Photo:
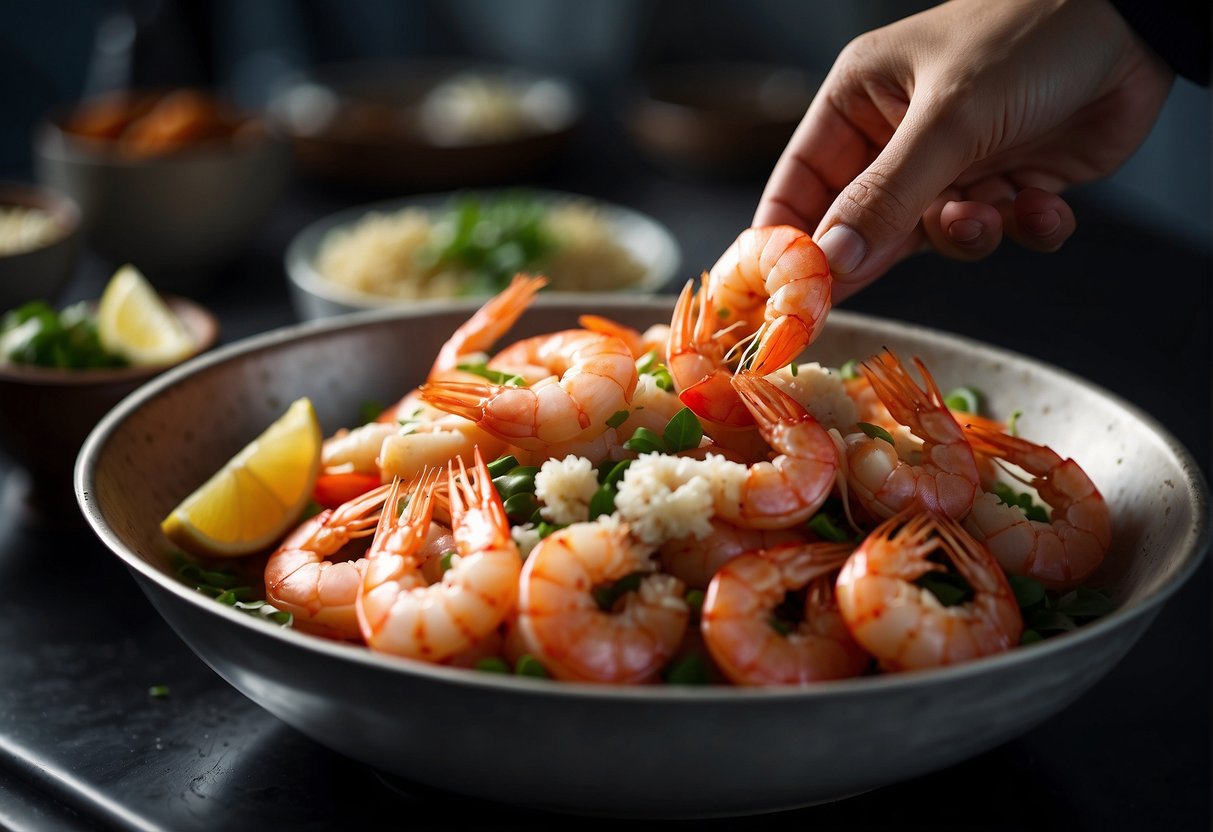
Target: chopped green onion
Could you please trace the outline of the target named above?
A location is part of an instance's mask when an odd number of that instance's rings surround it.
[[[492,480],[503,500],[507,500],[511,497],[518,494],[529,493],[533,494],[535,490],[535,478],[540,469],[532,466],[518,466],[506,474]]]
[[[696,415],[687,407],[683,407],[668,422],[663,432],[664,444],[670,454],[699,447],[703,437],[703,428]]]
[[[859,377],[858,366],[858,361],[855,359],[850,359],[840,366],[839,373],[844,380],[852,380]]]
[[[1102,592],[1084,586],[1080,586],[1059,598],[1056,605],[1056,610],[1075,618],[1090,619],[1099,617],[1109,614],[1114,607],[1110,599]]]
[[[491,369],[485,363],[480,364],[457,364],[457,369],[480,376],[497,385],[508,386],[527,387],[525,379],[517,374],[507,373]]]
[[[526,522],[538,507],[538,501],[534,494],[529,492],[515,493],[504,501],[503,506],[508,517],[516,522]]]
[[[489,472],[491,478],[496,478],[510,472],[519,465],[518,460],[512,455],[506,455],[498,458],[486,466]]]
[[[691,612],[697,615],[701,612],[703,603],[705,598],[705,594],[703,590],[697,589],[690,589],[685,594],[684,599],[690,608]]]
[[[637,374],[649,374],[655,367],[659,366],[657,350],[651,350],[636,361]]]
[[[616,412],[606,420],[607,427],[617,429],[629,418],[630,412],[625,409]]]
[[[645,575],[644,572],[637,571],[629,574],[610,584],[596,587],[592,590],[592,594],[601,610],[605,612],[611,611],[618,599],[625,594],[638,589]]]
[[[1045,588],[1040,582],[1029,577],[1016,575],[1008,575],[1008,581],[1020,608],[1025,609],[1032,607],[1042,602],[1045,598]]]
[[[1010,414],[1007,423],[1007,433],[1012,436],[1018,436],[1017,427],[1018,420],[1022,415],[1022,411],[1017,409]]]
[[[669,684],[682,685],[705,685],[710,683],[710,676],[708,666],[702,657],[695,653],[689,653],[680,659],[672,663],[664,674],[665,681]]]
[[[979,403],[979,394],[974,389],[967,387],[957,387],[947,393],[944,399],[945,405],[952,410],[972,414],[978,413]]]
[[[794,377],[798,376],[799,367],[797,363],[794,361],[789,364],[790,374]]]
[[[452,565],[452,559],[457,553],[454,549],[441,554],[439,562],[441,572],[444,573],[450,569]]]
[[[1024,629],[1021,635],[1020,642],[1021,646],[1038,642],[1043,640],[1043,636],[1035,630],[1031,629]]]
[[[946,607],[959,605],[973,598],[974,593],[971,587],[963,577],[954,573],[938,571],[932,571],[923,575],[914,582],[918,586],[931,592],[942,605]]]
[[[514,671],[516,675],[538,678],[548,678],[549,675],[545,667],[539,659],[528,653],[524,653],[517,660]]]
[[[837,525],[831,516],[823,512],[818,512],[808,522],[808,528],[823,540],[834,542],[847,542],[852,538],[845,530]]]
[[[536,525],[536,530],[540,540],[557,531],[566,527],[564,524],[559,524],[551,523],[545,520],[541,520]]]
[[[664,364],[659,366],[648,374],[653,377],[656,384],[659,388],[665,392],[671,392],[675,389],[671,374]]]
[[[1047,632],[1061,632],[1075,629],[1077,625],[1071,616],[1053,609],[1041,608],[1032,608],[1024,612],[1024,622],[1027,629],[1035,630],[1043,634]]]
[[[474,661],[473,668],[476,670],[495,673],[508,674],[511,672],[508,663],[498,657],[484,657]]]

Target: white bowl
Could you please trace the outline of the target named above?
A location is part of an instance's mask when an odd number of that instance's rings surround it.
[[[807,357],[834,366],[888,347],[905,356],[921,356],[944,387],[965,383],[981,389],[994,413],[1021,409],[1021,432],[1079,460],[1105,495],[1113,516],[1114,546],[1090,584],[1108,589],[1115,608],[1109,615],[1067,633],[999,655],[940,669],[822,683],[801,689],[748,689],[654,685],[616,688],[490,674],[405,660],[271,626],[202,595],[176,579],[158,523],[181,499],[300,395],[312,396],[325,431],[356,423],[360,402],[393,400],[424,378],[433,354],[476,304],[435,304],[423,310],[386,310],[301,325],[235,343],[169,372],[123,401],[90,435],[78,459],[74,486],[81,509],[106,546],[127,566],[158,610],[194,651],[234,687],[291,726],[333,750],[395,776],[450,792],[559,811],[630,816],[708,816],[778,810],[841,798],[949,766],[993,748],[1058,713],[1101,679],[1134,644],[1170,597],[1197,569],[1208,547],[1208,490],[1192,457],[1157,422],[1134,406],[1068,373],[1002,349],[913,326],[837,311]],[[541,297],[519,322],[518,337],[569,327],[586,308],[639,327],[670,319],[671,298]]]
[[[284,259],[292,303],[299,318],[306,321],[366,310],[427,305],[432,301],[396,298],[362,292],[331,281],[318,272],[314,264],[327,236],[332,232],[352,226],[371,213],[389,214],[408,208],[419,208],[435,213],[444,209],[456,195],[480,195],[489,199],[495,192],[488,190],[437,193],[371,203],[343,210],[315,221],[298,232],[288,245]],[[526,193],[545,204],[554,205],[569,201],[590,202],[613,228],[618,242],[644,267],[644,275],[639,281],[620,289],[620,293],[653,294],[662,291],[677,275],[681,262],[680,249],[671,231],[651,217],[625,207],[575,194],[546,190],[527,189]]]

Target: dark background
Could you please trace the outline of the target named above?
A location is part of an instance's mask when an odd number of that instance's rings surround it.
[[[617,108],[622,92],[644,67],[704,57],[758,59],[824,71],[851,36],[925,6],[919,3],[647,2],[334,2],[27,3],[0,1],[0,179],[29,179],[29,130],[47,109],[119,83],[216,84],[252,107],[262,105],[277,83],[310,66],[353,58],[429,55],[501,60],[568,75],[587,90],[591,114],[572,149],[527,183],[604,198],[648,213],[671,228],[683,249],[682,281],[708,266],[752,216],[766,173],[715,177],[662,169],[645,160],[622,134]],[[16,829],[146,828],[243,829],[274,823],[307,830],[367,824],[376,812],[415,826],[424,811],[441,806],[446,822],[476,827],[607,826],[491,806],[385,782],[366,768],[315,745],[238,694],[197,660],[161,621],[117,562],[89,535],[26,515],[21,505],[22,476],[0,461],[0,822]],[[1210,475],[1210,360],[1210,91],[1181,79],[1147,144],[1116,177],[1073,193],[1079,229],[1061,252],[1044,257],[1008,245],[984,263],[964,265],[925,255],[900,265],[875,286],[848,300],[845,308],[916,322],[988,341],[1066,368],[1135,403],[1181,440]],[[1077,703],[1024,736],[961,766],[831,805],[741,822],[718,821],[696,826],[1041,829],[1209,828],[1210,818],[1210,576],[1208,563],[1168,604],[1143,640]],[[298,179],[250,247],[197,293],[220,316],[224,343],[295,321],[282,268],[282,248],[307,222],[371,196]],[[86,249],[61,302],[97,296],[110,267]],[[147,697],[152,684],[170,685],[168,700]]]

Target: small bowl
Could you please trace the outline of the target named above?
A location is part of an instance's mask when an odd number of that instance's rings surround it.
[[[501,64],[416,59],[355,62],[320,67],[283,85],[273,96],[267,112],[271,127],[290,140],[299,170],[306,176],[329,183],[379,191],[426,190],[513,182],[554,162],[566,148],[583,116],[582,94],[569,80]],[[476,96],[509,94],[517,103],[508,122],[486,131],[484,121],[452,119],[438,96],[464,82],[479,86],[458,102],[454,112],[466,112],[480,101],[487,108],[491,99]],[[471,123],[482,128],[460,130],[458,125]]]
[[[359,291],[328,279],[317,270],[315,263],[328,235],[350,227],[372,213],[389,214],[408,208],[420,208],[433,213],[446,207],[457,193],[438,193],[384,201],[349,208],[315,221],[298,232],[288,245],[284,259],[292,302],[299,319],[307,321],[374,309],[414,306],[452,300],[448,297],[422,300],[386,296]],[[585,201],[592,205],[615,232],[615,239],[645,270],[640,280],[618,289],[616,293],[637,295],[661,293],[678,273],[682,259],[679,245],[670,231],[655,219],[627,208],[574,194],[543,190],[527,190],[536,200],[551,206],[569,201]],[[493,190],[461,192],[457,195],[477,194],[487,198],[495,194]],[[549,288],[544,295],[561,293]]]
[[[655,165],[679,172],[700,175],[735,175],[769,171],[787,143],[812,100],[821,79],[797,68],[759,63],[695,62],[654,67],[643,74],[628,97],[624,119],[628,131],[642,153]]]
[[[31,246],[18,248],[8,252],[0,251],[0,311],[11,309],[33,300],[54,301],[70,278],[79,252],[81,213],[76,203],[58,191],[25,183],[0,182],[0,210],[15,208],[44,212],[55,225],[55,232]]]
[[[260,120],[249,116],[241,131],[229,139],[201,140],[159,155],[138,156],[120,152],[112,139],[75,133],[67,127],[77,107],[48,115],[35,131],[33,149],[37,180],[70,195],[81,207],[83,235],[91,247],[115,265],[129,262],[156,278],[157,286],[176,292],[196,290],[247,243],[278,202],[289,182],[290,154],[286,144],[266,130]]]
[[[74,508],[71,481],[76,456],[86,436],[110,409],[145,382],[162,373],[172,365],[138,366],[114,369],[72,370],[0,362],[0,451],[28,473],[29,485],[25,503],[37,515],[75,520],[80,513]],[[170,295],[164,299],[192,332],[196,345],[193,356],[211,349],[218,341],[219,323],[213,314],[193,301]]]

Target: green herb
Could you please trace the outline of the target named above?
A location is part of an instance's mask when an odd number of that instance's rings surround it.
[[[1049,522],[1050,518],[1048,512],[1044,507],[1033,502],[1029,494],[1016,492],[1008,484],[999,482],[995,484],[993,492],[1003,504],[1017,507],[1023,510],[1028,520],[1043,522]]]
[[[1035,630],[1030,629],[1026,629],[1021,633],[1020,645],[1026,645],[1038,642],[1043,640],[1043,636]]]
[[[1007,433],[1012,436],[1017,436],[1017,424],[1018,420],[1022,415],[1022,411],[1017,409],[1010,414],[1007,423]]]
[[[931,592],[944,607],[956,606],[974,598],[974,593],[970,585],[958,574],[942,571],[932,571],[926,573],[915,581],[916,585]]]
[[[1029,577],[1016,575],[1011,575],[1007,578],[1021,610],[1037,605],[1044,600],[1046,592],[1044,586],[1038,581]]]
[[[505,474],[511,471],[519,465],[518,461],[513,455],[508,455],[497,458],[486,466],[489,472],[491,478],[496,478]]]
[[[667,449],[662,437],[645,427],[639,427],[628,440],[624,442],[624,447],[639,453],[666,453]]]
[[[697,417],[690,408],[684,407],[671,418],[664,429],[662,438],[669,453],[676,453],[680,451],[698,448],[703,437],[703,428]]]
[[[502,659],[498,657],[483,657],[475,661],[473,665],[474,669],[487,672],[506,674],[511,672],[508,664]]]
[[[674,389],[674,383],[671,375],[668,369],[665,365],[658,365],[658,367],[648,374],[653,377],[657,386],[662,390],[666,392],[672,392]]]
[[[549,674],[540,660],[531,654],[525,653],[518,657],[514,670],[516,675],[537,678],[548,678]]]
[[[702,657],[695,653],[689,653],[680,659],[670,664],[664,675],[665,683],[679,685],[705,685],[710,683],[710,674],[707,664]]]
[[[705,594],[703,590],[697,589],[690,589],[685,594],[684,599],[690,608],[692,614],[697,615],[701,612],[703,603],[705,598]]]
[[[168,697],[170,692],[168,685],[158,684],[157,685],[153,685],[148,688],[148,695],[154,698],[162,699]]]
[[[818,512],[808,522],[808,528],[823,540],[834,542],[849,542],[851,538],[850,534],[836,523],[832,517],[824,512]]]
[[[210,596],[218,602],[285,627],[293,625],[293,614],[278,610],[261,599],[251,599],[251,587],[245,584],[242,576],[230,570],[204,568],[179,551],[174,551],[170,556],[175,565],[178,579],[197,591]]]
[[[799,370],[798,365],[795,361],[789,364],[790,374],[794,377],[798,376],[798,372]]]
[[[515,493],[503,501],[503,507],[509,519],[517,523],[528,522],[533,514],[539,507],[538,501],[534,494],[529,492]]]
[[[527,493],[533,494],[535,490],[535,478],[540,469],[533,466],[519,466],[514,468],[508,473],[492,480],[503,500],[507,500],[514,495]]]
[[[615,489],[603,484],[592,496],[588,508],[588,519],[592,521],[598,517],[615,513]]]
[[[518,375],[490,369],[484,362],[479,364],[457,364],[457,369],[482,377],[496,385],[523,387],[527,386],[524,378]]]
[[[894,439],[890,432],[880,426],[864,422],[859,422],[858,425],[861,431],[869,437],[875,439],[881,439],[892,445],[896,445]]]
[[[1079,587],[1059,597],[1055,608],[1060,612],[1076,619],[1092,619],[1104,616],[1113,611],[1113,605],[1110,599],[1103,592],[1083,586]]]
[[[515,274],[521,271],[541,271],[548,257],[559,245],[545,225],[546,207],[523,189],[490,199],[468,194],[452,201],[446,209],[436,217],[430,243],[418,258],[425,267],[455,267],[470,275],[464,291],[468,294],[495,293],[505,288]]]
[[[618,599],[628,592],[637,591],[646,573],[637,571],[629,574],[608,585],[602,585],[594,588],[592,593],[600,609],[605,612],[611,611]]]
[[[618,484],[623,478],[633,460],[624,460],[613,464],[602,479],[601,484],[608,487],[617,489]]]
[[[606,420],[606,423],[609,428],[617,429],[628,419],[630,412],[625,409],[616,412]]]
[[[441,554],[439,562],[441,572],[444,573],[450,569],[452,565],[452,559],[456,556],[457,552],[454,549]]]
[[[945,405],[952,410],[972,414],[978,413],[980,395],[974,389],[967,387],[957,387],[946,394],[944,398]]]
[[[840,366],[839,373],[844,380],[852,380],[859,378],[858,363],[856,359],[850,359]]]
[[[96,319],[85,303],[78,303],[57,312],[44,301],[33,301],[6,313],[0,320],[0,358],[16,364],[31,365],[64,369],[94,369],[126,366],[128,362],[123,358],[104,349],[97,333]]]
[[[549,522],[545,520],[540,520],[536,525],[536,530],[540,540],[559,530],[566,527],[564,524],[557,524]]]
[[[658,352],[655,350],[651,350],[636,361],[636,365],[638,374],[650,374],[655,367],[661,366],[658,361]]]
[[[1038,607],[1024,611],[1024,621],[1026,629],[1033,629],[1043,634],[1069,631],[1075,629],[1077,625],[1073,618],[1056,610],[1045,607]]]

